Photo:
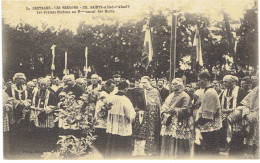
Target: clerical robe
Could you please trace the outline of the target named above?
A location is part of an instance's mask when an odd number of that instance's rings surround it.
[[[32,106],[37,108],[40,109],[44,109],[44,111],[36,110],[31,110],[30,119],[32,123],[31,130],[32,134],[31,138],[30,138],[33,143],[34,144],[30,147],[32,151],[36,151],[39,145],[40,147],[41,145],[41,150],[44,151],[50,151],[56,148],[56,143],[58,140],[58,131],[54,121],[55,117],[53,110],[53,108],[48,107],[51,106],[56,106],[57,104],[57,99],[55,95],[52,91],[48,90],[42,91],[41,89],[37,89],[39,90],[35,92],[33,97]]]
[[[35,108],[42,109],[47,109],[48,106],[56,106],[57,104],[57,99],[53,92],[49,91],[51,90],[42,91],[40,88],[38,91],[34,93],[32,104]],[[55,126],[54,123],[54,116],[53,112],[50,112],[50,113],[46,110],[44,112],[37,110],[31,110],[31,114],[30,117],[31,121],[34,121],[36,127],[45,128],[52,128]]]
[[[8,97],[12,97],[16,99],[17,100],[26,100],[28,96],[28,91],[27,93],[26,85],[18,86],[15,84],[11,85],[11,86],[6,88],[5,92],[10,96]]]
[[[192,138],[193,128],[193,120],[190,108],[191,104],[189,95],[185,92],[183,91],[179,93],[174,93],[170,94],[161,108],[162,116],[166,116],[166,114],[170,115],[168,118],[168,122],[169,120],[171,121],[167,123],[162,125],[161,133],[162,137],[161,157],[164,158],[173,158],[186,156],[189,157],[190,153],[190,142]],[[175,114],[172,114],[172,111],[175,111]]]
[[[196,120],[198,125],[197,126],[201,133],[202,138],[201,149],[201,154],[210,156],[209,155],[213,154],[214,155],[218,153],[218,134],[219,130],[222,126],[221,107],[219,99],[216,90],[211,87],[206,87],[203,94],[201,97],[201,106],[198,111],[197,113]]]
[[[245,134],[243,130],[244,126],[243,121],[242,123],[242,118],[237,121],[233,121],[231,124],[227,119],[227,118],[234,117],[237,111],[238,111],[237,108],[240,104],[241,100],[245,97],[245,93],[237,86],[235,86],[233,90],[225,89],[221,95],[220,94],[220,98],[222,109],[222,118],[223,122],[222,123],[223,128],[220,131],[220,145],[222,148],[226,146],[228,142],[230,147],[229,150],[229,156],[234,155],[235,157],[238,155],[243,155],[244,151],[244,142]],[[228,113],[227,110],[231,110]]]
[[[241,103],[248,108],[243,111],[243,118],[246,114],[249,122],[249,130],[248,128],[249,133],[246,139],[246,143],[248,146],[252,146],[254,148],[251,154],[253,154],[255,159],[259,159],[259,87],[257,86],[243,99]]]
[[[159,154],[160,138],[160,126],[161,128],[160,121],[160,116],[161,100],[160,95],[157,89],[153,88],[152,88],[145,90],[146,107],[143,111],[142,108],[138,108],[140,109],[137,113],[135,120],[133,122],[133,138],[135,138],[134,149],[133,155],[155,155]]]
[[[132,137],[132,121],[135,117],[136,113],[134,109],[133,105],[129,99],[121,92],[118,92],[112,101],[112,106],[111,110],[108,111],[107,126],[106,132],[108,135],[108,139],[106,149],[106,157],[111,158],[127,158],[131,156],[132,148],[131,135]]]

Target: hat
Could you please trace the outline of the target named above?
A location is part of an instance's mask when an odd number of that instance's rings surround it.
[[[96,74],[93,74],[92,76],[91,74],[91,79],[93,78],[97,78],[100,77]]]
[[[129,86],[129,84],[125,81],[121,81],[118,85],[118,90],[123,90]]]
[[[27,86],[35,86],[35,83],[31,81],[30,80],[27,84]]]
[[[237,82],[239,81],[238,77],[233,75],[233,77],[236,83]]]
[[[50,79],[46,78],[41,78],[43,79],[40,79],[39,83],[42,84],[50,84]]]
[[[60,92],[58,96],[60,97],[63,96],[63,97],[67,95],[66,94],[65,92]]]
[[[113,78],[121,78],[121,75],[117,74],[113,75]]]
[[[80,84],[82,84],[86,83],[86,80],[83,78],[80,78],[76,79],[76,82]]]
[[[146,79],[149,81],[150,81],[150,77],[148,76],[143,76],[141,79],[141,80]]]
[[[223,79],[223,81],[227,80],[235,82],[237,81],[236,77],[232,75],[225,75]]]
[[[16,73],[13,78],[13,80],[18,79],[16,78],[21,78],[25,80],[26,80],[25,74],[23,73]]]
[[[63,80],[75,80],[75,78],[73,74],[69,75],[65,75],[63,78]]]
[[[246,84],[251,84],[251,81],[250,76],[247,76],[241,79],[243,80],[241,81],[245,81]]]
[[[179,85],[183,85],[183,80],[180,78],[174,78],[172,81],[172,83],[175,82],[179,84]]]

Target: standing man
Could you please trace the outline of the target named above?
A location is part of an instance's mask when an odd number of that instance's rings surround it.
[[[162,124],[162,128],[161,132],[162,138],[161,154],[161,158],[189,158],[191,149],[190,148],[190,142],[193,136],[193,120],[191,116],[192,114],[190,106],[191,106],[190,96],[184,91],[184,86],[182,78],[175,78],[172,82],[172,88],[173,92],[167,98],[161,109],[161,114],[163,119]]]
[[[35,85],[37,88],[38,83],[37,79],[33,79],[32,81]]]
[[[76,84],[77,84],[82,87],[83,87],[84,90],[86,90],[87,84],[87,80],[86,82],[85,78],[80,78],[76,79]]]
[[[29,115],[28,109],[30,105],[30,101],[28,99],[28,93],[27,88],[25,84],[26,78],[24,74],[22,73],[16,73],[13,78],[13,82],[15,83],[6,88],[5,92],[7,93],[9,97],[11,97],[15,99],[17,104],[9,117],[10,117],[10,124],[11,122],[10,129],[10,140],[11,144],[10,147],[10,151],[12,154],[16,154],[22,152],[22,150],[26,150],[27,149],[22,149],[22,147],[25,143],[27,146],[29,142],[28,137],[29,134],[28,129],[29,123],[29,119],[30,113]]]
[[[153,78],[153,80],[152,78],[150,82],[152,87],[157,88],[157,84],[156,79]]]
[[[140,83],[137,79],[134,84],[135,86],[133,87],[138,88],[140,87]]]
[[[159,155],[160,147],[160,130],[161,124],[160,116],[161,100],[160,95],[157,89],[152,87],[150,83],[150,78],[147,76],[145,76],[141,78],[141,83],[140,81],[141,86],[144,90],[144,94],[146,101],[146,108],[137,108],[137,115],[133,123],[133,128],[134,148],[133,155],[136,156],[148,155],[157,156]]]
[[[258,87],[258,81],[257,76],[251,76],[252,88],[253,90],[257,85]]]
[[[229,155],[241,155],[245,152],[243,152],[244,148],[243,141],[244,143],[244,136],[242,131],[241,130],[243,126],[242,121],[242,120],[234,122],[231,125],[227,118],[228,116],[232,116],[239,105],[241,101],[245,96],[246,94],[241,91],[238,86],[236,86],[237,82],[236,77],[235,77],[231,75],[226,75],[223,79],[223,84],[224,82],[225,89],[220,95],[220,100],[222,108],[222,123],[223,127],[220,131],[220,143],[221,147],[225,149],[229,148]],[[227,143],[229,143],[229,147],[228,148]]]
[[[121,81],[121,76],[119,74],[115,74],[114,76],[113,74],[113,79],[115,83],[116,84],[113,92],[111,93],[113,94],[117,94],[118,90],[118,85]]]
[[[12,85],[13,84],[12,80],[10,80],[6,82],[6,86],[8,87]]]
[[[42,77],[46,75],[46,64],[45,60],[44,55],[40,54],[38,56],[38,60],[36,62],[35,68],[36,76],[38,77]]]
[[[238,94],[241,95],[237,97],[239,98],[237,99],[239,103],[237,104],[240,106],[241,106],[241,102],[246,95],[251,91],[251,88],[252,86],[250,77],[244,77],[241,82],[241,86],[240,86]]]
[[[79,99],[81,95],[85,92],[84,88],[76,83],[74,75],[68,75],[64,77],[64,81],[65,87],[62,91],[62,92],[66,92],[67,93],[72,92],[75,96],[76,99]]]
[[[163,77],[162,80],[164,80],[164,88],[169,89],[167,90],[171,89],[169,87],[170,82],[168,82],[166,77]]]
[[[212,82],[213,89],[214,88],[219,95],[221,92],[220,84],[219,81],[215,80]]]
[[[11,159],[9,158],[10,156],[10,126],[9,126],[10,124],[9,119],[10,119],[9,115],[12,113],[13,103],[10,101],[15,101],[15,99],[9,97],[7,93],[3,91],[3,123],[3,155],[5,159]]]
[[[97,74],[93,74],[91,77],[91,85],[88,86],[88,90],[91,92],[97,92],[101,91],[101,85],[98,83],[99,77]]]
[[[121,76],[119,74],[115,74],[114,76],[113,74],[113,79],[116,85],[117,87],[118,85],[119,84],[121,80]]]
[[[210,76],[208,72],[201,72],[199,75],[198,80],[199,78],[199,84],[202,89],[204,89],[203,93],[200,98],[201,98],[201,105],[197,113],[195,126],[200,130],[202,138],[201,149],[201,154],[208,156],[215,156],[218,152],[218,145],[217,136],[218,130],[222,127],[221,108],[220,102],[216,91],[210,84]]]
[[[57,77],[55,77],[51,79],[51,85],[50,90],[51,88],[56,95],[57,90],[58,92],[59,86],[59,78]]]
[[[35,84],[31,81],[30,80],[27,84],[28,98],[28,99],[32,100],[35,87]]]
[[[101,76],[99,76],[98,79],[98,84],[102,85],[102,82],[103,80]]]
[[[248,154],[249,158],[259,159],[259,86],[256,86],[242,101],[241,103],[246,107],[243,112],[243,117],[249,124],[249,133],[247,137],[246,138],[247,151],[245,152]]]
[[[24,74],[22,73],[16,73],[13,78],[14,84],[13,84],[6,88],[5,92],[10,96],[8,97],[12,97],[16,99],[17,100],[26,100],[28,96],[27,88],[25,84],[26,78]]]
[[[163,104],[165,100],[167,98],[169,94],[169,90],[164,87],[164,80],[160,79],[158,82],[158,88],[162,101]]]
[[[132,148],[131,138],[132,134],[132,121],[135,117],[136,113],[132,103],[131,102],[126,96],[126,94],[129,84],[125,81],[121,81],[118,85],[118,92],[114,97],[112,101],[112,106],[111,110],[108,111],[107,126],[107,127],[106,131],[108,135],[108,139],[106,149],[106,157],[115,159],[116,158],[128,158],[131,156]]]
[[[32,103],[32,106],[37,109],[33,109],[31,112],[31,120],[34,121],[36,127],[45,128],[53,128],[54,126],[53,120],[53,116],[54,115],[50,114],[57,105],[57,99],[55,95],[52,91],[49,90],[50,84],[49,79],[44,78],[40,80],[40,83],[39,88],[37,92],[34,92]]]
[[[103,110],[107,105],[105,104],[111,103],[111,101],[113,97],[111,94],[111,92],[113,92],[115,85],[114,81],[112,80],[108,80],[105,84],[103,91],[100,94],[99,100],[97,101],[96,106],[94,118],[95,120],[95,135],[97,135],[98,136],[95,142],[95,145],[101,154],[105,154],[106,147],[107,141],[107,136],[106,132],[107,124],[107,112]]]
[[[41,147],[43,145],[44,150],[49,151],[56,148],[55,147],[58,137],[57,132],[55,128],[54,116],[54,112],[52,112],[56,109],[57,103],[57,99],[55,95],[52,91],[49,90],[50,84],[50,83],[49,79],[44,78],[40,80],[39,84],[39,88],[34,94],[32,104],[32,108],[30,118],[32,122],[33,122],[35,126],[33,130],[34,137],[38,142],[36,143],[41,143]],[[36,149],[33,150],[37,150],[37,146],[36,144]]]

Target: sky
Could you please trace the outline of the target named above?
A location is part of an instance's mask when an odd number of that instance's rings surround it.
[[[200,13],[210,18],[214,22],[223,20],[222,10],[223,8],[230,17],[234,20],[238,20],[243,17],[244,10],[252,6],[254,0],[130,0],[119,0],[115,1],[109,0],[96,0],[98,1],[89,0],[81,1],[77,0],[71,1],[67,0],[53,1],[55,0],[47,1],[28,1],[20,0],[16,1],[6,0],[2,0],[2,17],[6,21],[4,22],[12,25],[16,25],[20,23],[27,23],[33,26],[37,26],[41,31],[42,27],[42,23],[52,26],[57,30],[66,28],[71,30],[75,33],[79,23],[85,21],[86,24],[98,25],[103,23],[108,24],[115,24],[117,20],[121,24],[131,21],[135,22],[147,17],[149,13],[157,14],[157,13],[161,12],[166,15],[170,21],[170,11],[177,10],[181,13]],[[32,7],[43,6],[50,6],[52,9],[55,6],[92,6],[95,5],[100,5],[104,6],[109,5],[117,5],[129,6],[128,8],[120,9],[115,9],[115,13],[110,13],[78,14],[37,14],[37,10],[33,10]],[[26,7],[31,8],[31,10],[26,10]],[[55,12],[55,9],[50,10]]]

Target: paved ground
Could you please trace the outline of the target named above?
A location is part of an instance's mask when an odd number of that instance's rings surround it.
[[[6,159],[17,160],[43,159],[41,157],[41,156],[43,152],[48,152],[57,148],[56,143],[58,139],[58,135],[57,134],[56,136],[54,131],[53,133],[54,135],[50,135],[50,133],[41,136],[37,135],[37,132],[34,132],[34,135],[22,135],[22,134],[18,132],[19,133],[14,133],[9,135],[7,138],[5,134],[5,140],[6,140],[4,144],[5,145],[5,149],[10,149],[8,153],[9,153],[9,157],[5,157]],[[217,155],[209,157],[210,156],[200,157],[196,157],[192,152],[191,155],[191,159],[229,159],[228,154],[227,152],[222,152]],[[103,158],[99,151],[95,148],[94,147],[93,153],[85,159],[103,159]],[[146,156],[144,157],[133,157],[128,159],[160,159],[160,157],[156,157]],[[16,135],[20,135],[19,138],[13,136]],[[6,142],[9,142],[9,146],[7,145],[8,143]]]

